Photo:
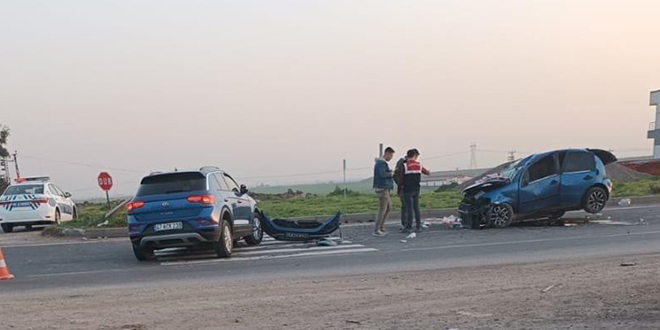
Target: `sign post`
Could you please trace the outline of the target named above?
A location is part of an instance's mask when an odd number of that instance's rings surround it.
[[[109,195],[109,191],[112,187],[113,185],[113,181],[111,176],[106,172],[101,172],[98,177],[98,183],[101,189],[105,191],[107,200],[108,208],[110,211],[111,207]]]

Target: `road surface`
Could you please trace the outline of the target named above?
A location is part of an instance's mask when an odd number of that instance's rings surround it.
[[[435,278],[434,273],[479,274],[497,267],[519,267],[536,264],[576,265],[593,260],[607,259],[608,263],[628,260],[632,258],[652,258],[660,249],[660,205],[606,209],[602,216],[586,221],[586,214],[577,211],[566,215],[568,226],[527,225],[501,229],[474,230],[449,228],[435,224],[416,238],[410,239],[396,232],[397,224],[388,224],[390,235],[384,238],[371,237],[371,226],[348,226],[343,229],[345,243],[331,247],[320,247],[312,244],[280,242],[269,240],[257,247],[238,246],[232,259],[215,259],[205,252],[191,254],[186,251],[170,250],[160,254],[157,262],[139,262],[134,258],[128,239],[82,240],[42,239],[37,231],[0,234],[0,244],[15,280],[0,283],[0,295],[26,301],[43,296],[61,297],[72,292],[84,296],[89,292],[108,294],[133,290],[156,290],[164,297],[169,297],[167,289],[191,286],[206,287],[211,291],[224,287],[246,287],[244,294],[255,295],[250,288],[270,283],[268,290],[282,283],[300,282],[301,288],[313,281],[329,281],[344,278],[350,283],[358,278],[368,281],[397,274]],[[108,319],[104,325],[84,324],[92,328],[111,329],[133,325],[125,322],[118,326]],[[151,324],[136,322],[138,328],[169,328],[164,325],[157,326],[152,319]],[[374,320],[348,321],[338,328],[357,326]],[[466,323],[463,329],[481,329],[477,323]],[[10,300],[0,299],[0,315],[6,310],[1,307]],[[68,323],[63,328],[78,328]],[[489,324],[483,328],[500,328]],[[642,330],[645,324],[635,324]],[[470,280],[470,274],[461,285]],[[512,329],[518,324],[510,323]]]

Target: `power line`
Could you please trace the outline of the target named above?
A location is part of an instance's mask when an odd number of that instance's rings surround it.
[[[22,157],[32,159],[51,162],[66,164],[68,165],[84,167],[98,169],[104,169],[116,171],[134,173],[138,173],[143,174],[149,171],[142,171],[134,169],[118,168],[91,164],[79,162],[67,161],[59,160],[27,155],[22,155]]]

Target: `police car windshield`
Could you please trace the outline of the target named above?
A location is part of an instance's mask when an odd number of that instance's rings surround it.
[[[34,184],[36,185],[22,185],[12,186],[8,187],[4,193],[4,195],[14,195],[35,194],[43,194],[44,192],[44,186],[42,185],[38,185]]]
[[[206,178],[202,173],[196,172],[182,172],[178,173],[163,174],[146,177],[141,181],[141,184],[135,196],[144,196],[196,191],[206,190]]]

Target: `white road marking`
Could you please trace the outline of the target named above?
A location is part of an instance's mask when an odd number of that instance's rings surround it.
[[[493,246],[508,245],[521,244],[538,243],[559,241],[580,240],[599,238],[616,237],[647,235],[660,234],[660,231],[651,231],[649,232],[643,232],[618,234],[587,236],[583,236],[562,238],[527,240],[503,242],[484,243],[472,244],[463,244],[431,247],[409,248],[400,250],[403,251],[413,251],[436,250],[459,248],[481,247],[488,246]]]
[[[167,266],[195,265],[237,261],[249,261],[269,259],[279,259],[299,257],[316,256],[345,254],[371,252],[375,252],[379,249],[369,248],[362,248],[360,249],[336,250],[308,252],[295,254],[271,256],[242,257],[234,257],[226,259],[195,260],[191,261],[163,262],[160,265]]]
[[[299,252],[304,251],[327,250],[336,249],[340,249],[361,248],[365,245],[357,244],[351,244],[349,245],[342,245],[323,247],[325,246],[319,246],[304,248],[280,249],[275,249],[271,250],[267,249],[265,250],[251,251],[243,252],[242,250],[235,252],[235,255],[241,256],[244,255],[272,254],[279,253]]]

